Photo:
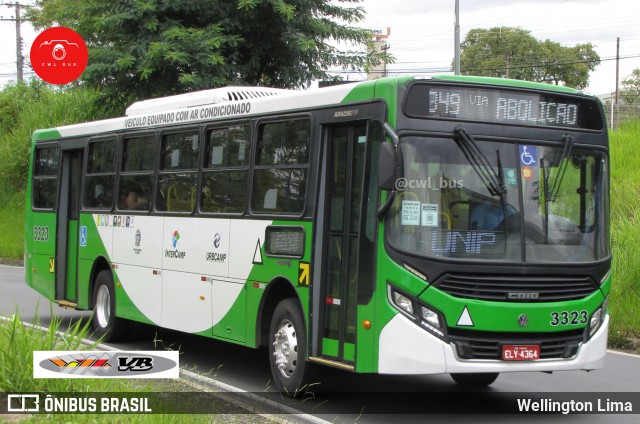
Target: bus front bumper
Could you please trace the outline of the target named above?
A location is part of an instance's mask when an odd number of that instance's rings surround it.
[[[505,372],[536,371],[588,370],[603,368],[606,353],[609,318],[608,313],[601,326],[589,341],[582,344],[574,357],[567,359],[546,359],[535,361],[467,360],[458,358],[454,347],[423,330],[409,319],[401,314],[397,314],[383,329],[380,335],[378,373],[383,374],[430,374],[453,373],[482,373]]]

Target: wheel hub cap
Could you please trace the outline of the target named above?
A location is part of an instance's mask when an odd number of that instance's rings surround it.
[[[110,296],[108,288],[104,285],[101,285],[98,290],[96,302],[95,311],[96,317],[101,328],[105,328],[108,326],[111,314],[110,307]]]
[[[274,350],[273,354],[276,366],[284,378],[290,378],[295,372],[297,364],[298,349],[297,348],[297,339],[295,329],[292,323],[287,320],[283,320],[275,334],[275,341],[273,342]]]

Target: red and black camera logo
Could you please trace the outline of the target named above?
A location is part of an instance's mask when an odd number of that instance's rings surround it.
[[[88,61],[88,51],[86,45],[80,35],[71,29],[63,27],[54,27],[46,30],[37,36],[31,48],[30,57],[32,67],[37,75],[45,81],[52,84],[67,84],[77,79],[85,69]]]

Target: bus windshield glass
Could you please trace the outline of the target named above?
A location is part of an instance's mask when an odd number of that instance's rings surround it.
[[[564,136],[553,145],[541,145],[513,142],[493,142],[462,137],[440,138],[410,136],[402,138],[400,144],[403,160],[403,176],[396,181],[398,195],[387,217],[389,242],[395,248],[412,255],[446,258],[495,260],[513,262],[585,262],[608,258],[607,197],[607,158],[605,152],[577,147],[579,140]]]

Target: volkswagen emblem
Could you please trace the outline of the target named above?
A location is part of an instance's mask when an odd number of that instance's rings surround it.
[[[517,322],[520,327],[526,327],[528,324],[528,318],[525,314],[521,314],[518,318]]]

